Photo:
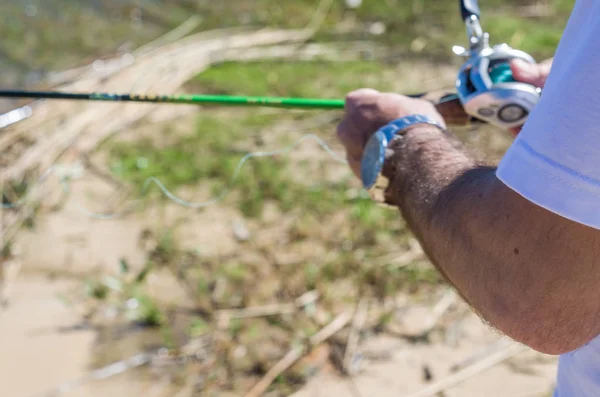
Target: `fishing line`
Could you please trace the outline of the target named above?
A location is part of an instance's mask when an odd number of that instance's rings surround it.
[[[1,208],[6,209],[15,209],[21,206],[26,203],[28,193],[26,193],[16,202],[7,204],[3,202],[4,192],[0,192],[0,201],[2,199]],[[55,165],[50,167],[38,178],[37,185],[41,185],[51,174],[56,173],[57,166]]]
[[[213,198],[206,201],[198,202],[187,201],[179,197],[166,187],[162,181],[158,178],[153,176],[146,179],[141,190],[140,198],[146,195],[153,184],[157,186],[164,196],[176,204],[185,208],[192,209],[196,209],[205,208],[217,204],[225,199],[231,192],[234,183],[239,176],[245,163],[254,158],[271,157],[286,154],[297,147],[304,142],[310,140],[314,141],[335,161],[341,164],[347,165],[347,161],[336,153],[324,140],[315,134],[307,134],[302,137],[292,144],[281,149],[270,151],[256,151],[248,153],[241,158],[238,162],[228,186],[222,190],[220,194]],[[92,211],[76,201],[74,204],[79,211],[91,218],[101,220],[111,220],[121,218],[132,212],[133,208],[116,213],[110,213],[104,214]],[[60,180],[65,194],[70,194],[70,183],[71,179],[62,172],[60,176]],[[7,204],[3,204],[2,208],[14,209],[20,206],[26,202],[26,195],[15,203]],[[40,179],[38,183],[41,184],[52,173],[56,174],[58,170],[57,166],[51,166]]]

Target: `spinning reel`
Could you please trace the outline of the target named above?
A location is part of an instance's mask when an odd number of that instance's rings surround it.
[[[534,59],[527,53],[512,48],[506,44],[496,45],[490,48],[489,41],[489,34],[483,31],[480,22],[480,14],[478,5],[476,0],[461,0],[461,13],[466,25],[467,34],[470,46],[468,50],[459,46],[454,46],[453,51],[456,55],[469,57],[462,66],[457,77],[456,86],[458,97],[466,113],[473,117],[505,129],[521,126],[539,100],[541,93],[541,89],[525,83],[514,81],[510,65],[510,60],[519,59],[529,63],[535,63]]]

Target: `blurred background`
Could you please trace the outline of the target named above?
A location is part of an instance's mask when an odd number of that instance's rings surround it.
[[[0,395],[13,397],[46,396],[236,396],[460,396],[551,396],[557,360],[511,343],[482,323],[434,270],[397,212],[374,205],[340,159],[344,156],[334,134],[341,112],[207,106],[0,100],[0,189],[2,196],[0,235]],[[452,45],[467,45],[457,1],[401,0],[0,0],[0,88],[163,94],[190,93],[343,98],[350,90],[365,87],[401,93],[451,92],[462,59],[451,53]],[[483,26],[494,44],[503,42],[530,53],[538,62],[553,56],[574,0],[480,0]],[[495,162],[512,142],[508,134],[495,128],[467,126],[453,129],[469,147]]]

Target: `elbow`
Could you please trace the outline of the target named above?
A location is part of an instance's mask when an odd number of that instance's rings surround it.
[[[550,303],[542,299],[530,305],[524,305],[523,301],[513,306],[513,310],[496,312],[497,326],[499,330],[515,341],[521,343],[538,352],[550,355],[559,355],[575,351],[588,343],[600,333],[599,322],[597,316],[593,314],[587,315],[580,310],[576,309],[568,302],[556,302]]]
[[[578,349],[590,341],[589,340],[570,338],[568,336],[550,335],[531,332],[524,332],[516,335],[513,339],[538,352],[549,355],[560,355],[568,353]]]

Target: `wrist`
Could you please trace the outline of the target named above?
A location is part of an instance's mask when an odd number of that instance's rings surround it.
[[[400,139],[395,139],[391,141],[386,151],[386,160],[382,172],[389,180],[389,185],[385,192],[385,202],[393,206],[402,207],[405,196],[410,189],[412,181],[411,174],[417,173],[418,161],[414,157],[414,153],[418,152],[429,146],[434,145],[434,142],[446,139],[447,135],[445,131],[435,126],[426,124],[419,124],[411,127],[405,131]]]
[[[361,178],[365,189],[367,189],[372,199],[382,204],[395,205],[395,200],[387,193],[396,178],[399,157],[403,155],[406,137],[411,137],[415,132],[418,137],[420,131],[428,131],[425,126],[432,128],[442,135],[446,134],[445,126],[433,117],[418,114],[405,116],[395,120],[382,127],[372,135],[365,147],[361,164]]]

